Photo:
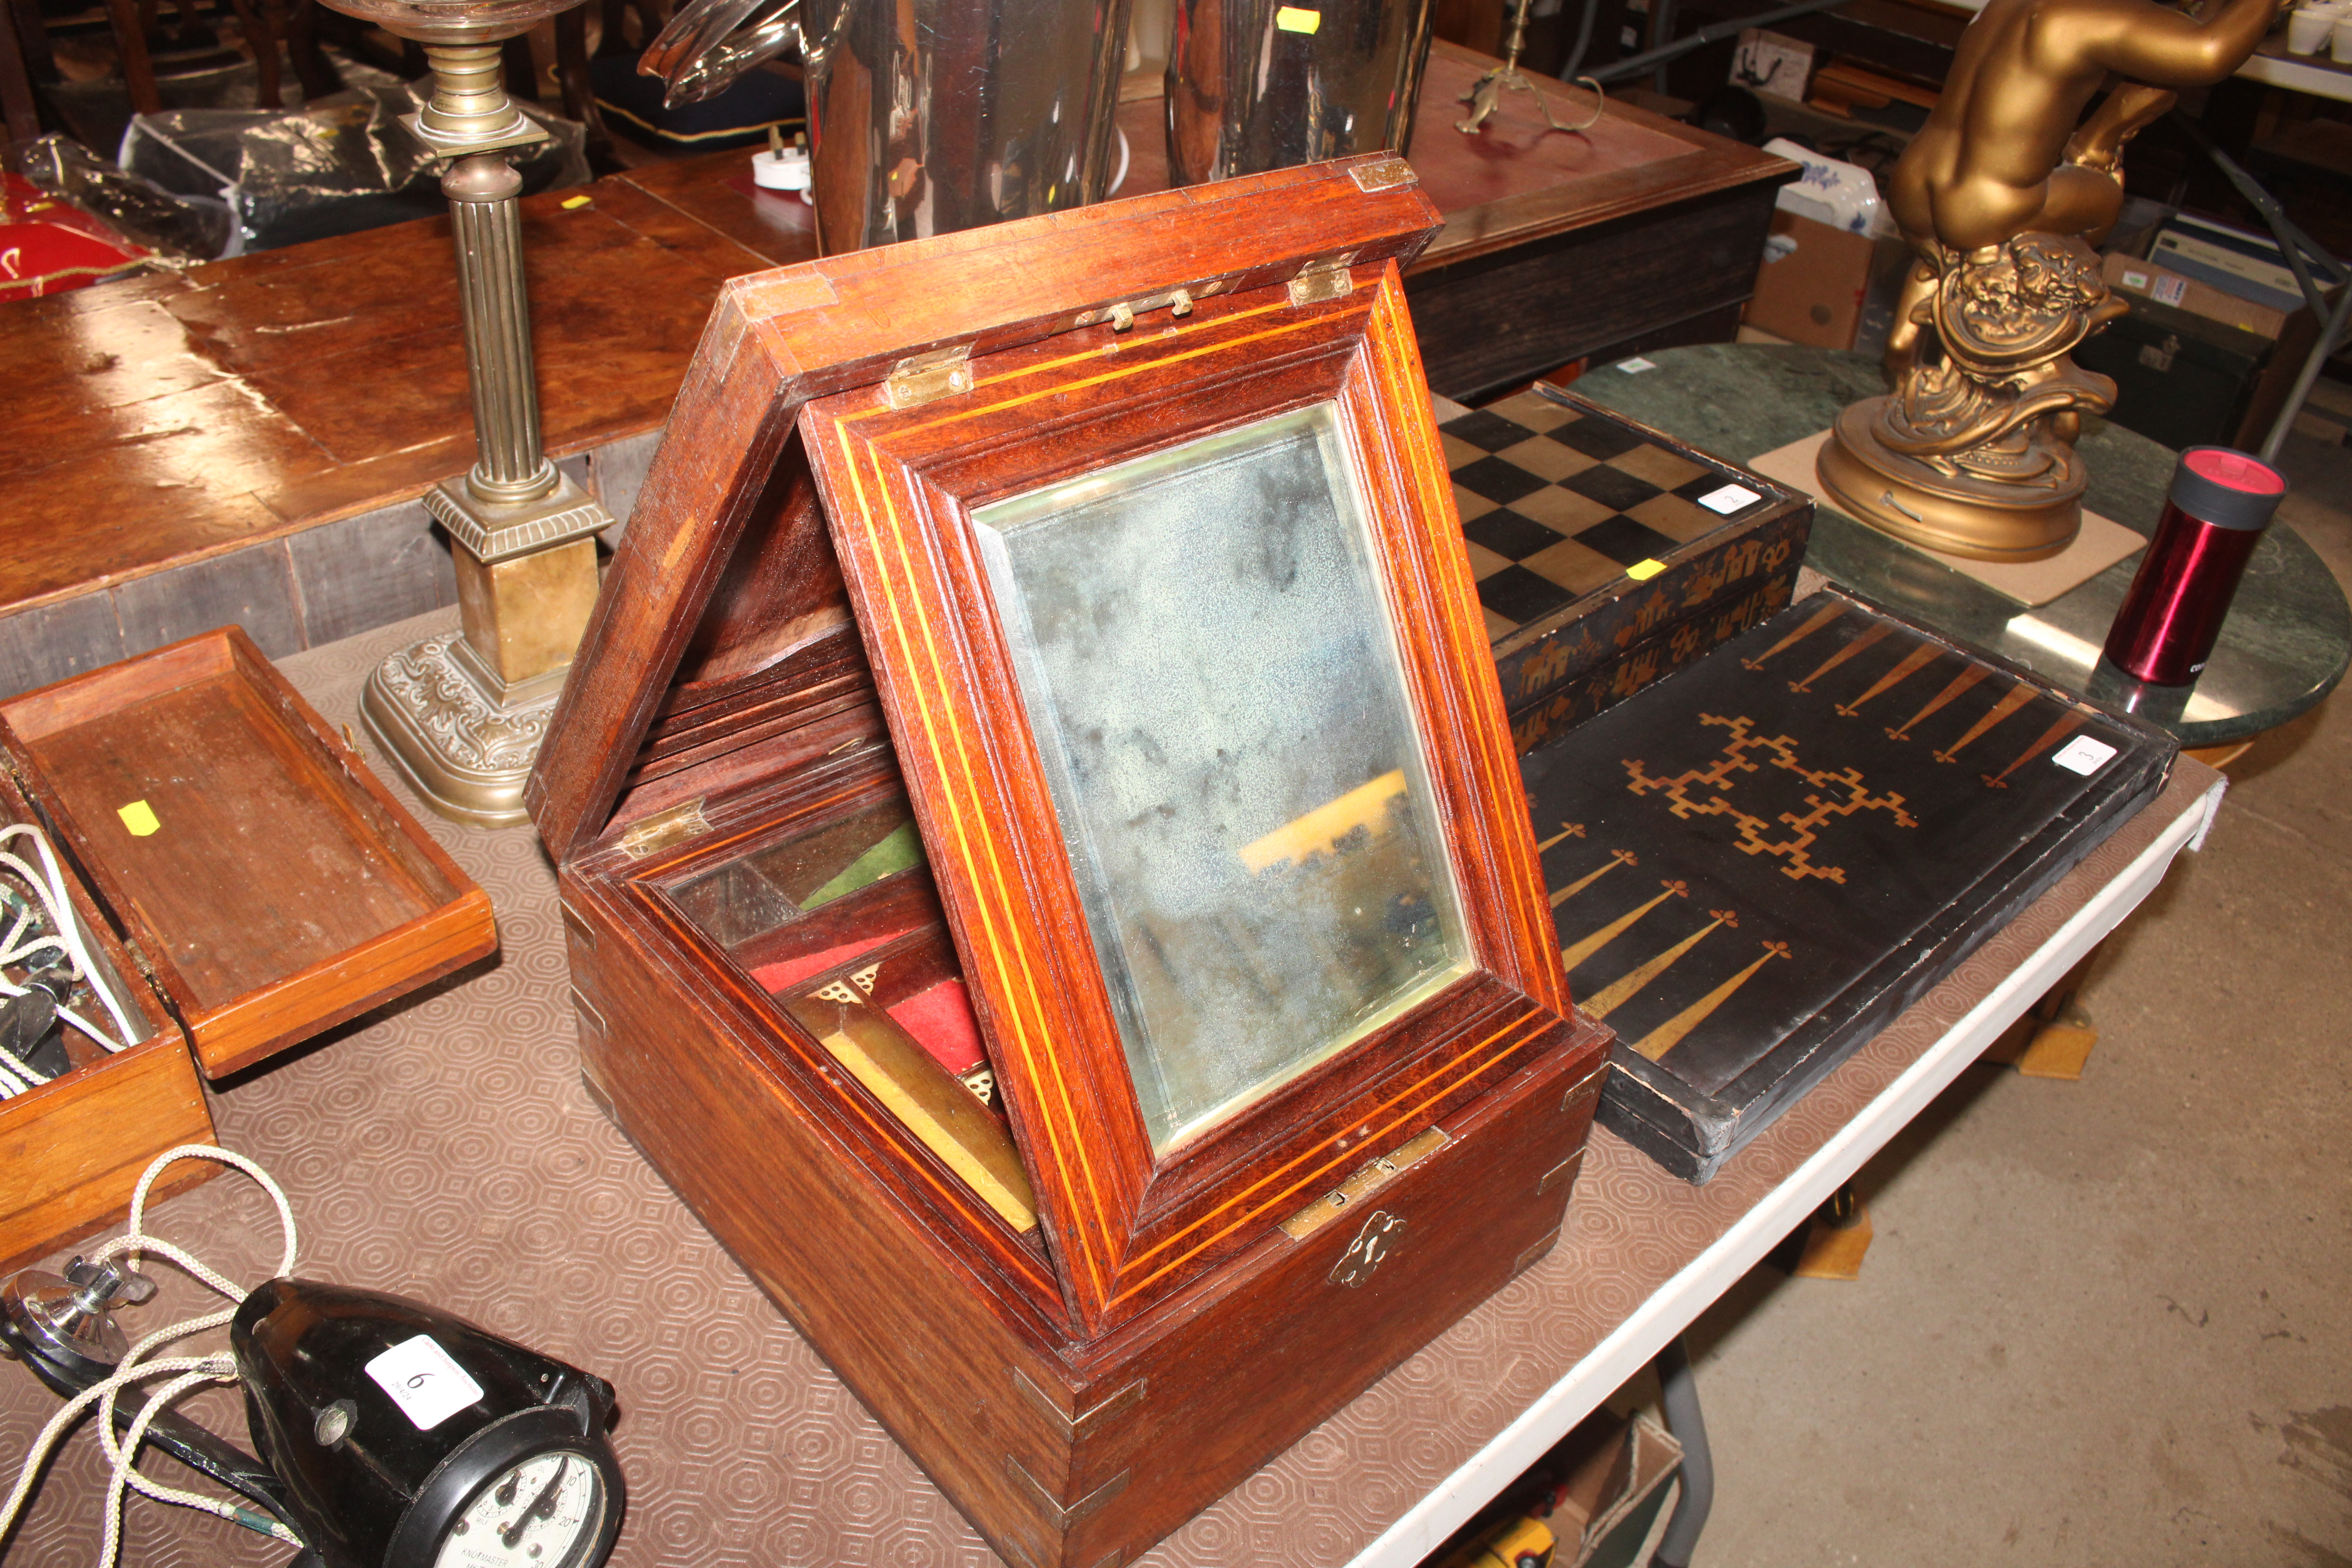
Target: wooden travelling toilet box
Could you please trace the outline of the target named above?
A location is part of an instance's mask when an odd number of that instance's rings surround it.
[[[239,629],[232,625],[0,701],[0,812],[42,829],[53,846],[92,956],[133,1026],[130,1048],[110,1055],[70,1028],[64,1032],[74,1069],[0,1102],[0,1270],[32,1261],[122,1216],[144,1167],[176,1144],[212,1142],[213,1129],[196,1071],[215,1079],[256,1064],[496,950],[490,902]],[[158,1194],[206,1178],[219,1168],[201,1161],[175,1167]],[[37,870],[37,853],[20,837],[6,847]]]
[[[640,1149],[1007,1562],[1044,1568],[1131,1562],[1545,1253],[1556,1239],[1601,1083],[1608,1034],[1570,1007],[1522,791],[1398,277],[1439,221],[1403,161],[1381,155],[1166,193],[736,279],[716,308],[560,703],[526,797],[560,869],[585,1079]]]

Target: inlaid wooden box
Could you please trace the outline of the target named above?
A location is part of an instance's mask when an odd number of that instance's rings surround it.
[[[1811,499],[1707,455],[1572,393],[1539,384],[1440,426],[1463,527],[1517,748],[1525,754],[1785,608],[1810,537]]]
[[[1550,1247],[1600,1087],[1607,1035],[1569,1005],[1507,731],[1396,274],[1435,224],[1402,161],[1371,157],[1119,203],[737,279],[716,311],[557,711],[526,798],[560,868],[586,1079],[622,1127],[1008,1562],[1087,1568],[1133,1560]]]
[[[100,1227],[123,1211],[144,1164],[174,1143],[209,1141],[212,1129],[194,1069],[215,1078],[248,1067],[494,951],[498,941],[488,900],[236,627],[227,626],[0,702],[0,760],[7,772],[9,820],[41,826],[60,855],[101,963],[120,975],[116,994],[149,1032],[127,1051],[79,1053],[74,1072],[0,1104],[6,1187],[0,1189],[0,1256],[25,1260]]]

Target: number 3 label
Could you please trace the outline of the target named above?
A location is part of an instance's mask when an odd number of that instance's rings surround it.
[[[420,1334],[388,1349],[365,1363],[364,1371],[385,1392],[418,1430],[428,1430],[482,1398],[483,1390],[431,1336]]]

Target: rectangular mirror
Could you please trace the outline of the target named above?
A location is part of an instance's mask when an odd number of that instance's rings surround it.
[[[1163,1154],[1405,1013],[1472,968],[1472,957],[1360,494],[1336,406],[1324,402],[974,509],[977,534],[1155,1155]]]

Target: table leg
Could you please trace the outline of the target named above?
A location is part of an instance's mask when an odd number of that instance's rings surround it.
[[[2099,1040],[2098,1027],[2079,1001],[2078,993],[2099,950],[2095,947],[2029,1012],[2030,1034],[2013,1060],[2021,1076],[2075,1081],[2081,1079],[2087,1058]]]
[[[1678,1336],[1662,1347],[1653,1363],[1659,1379],[1662,1407],[1667,1427],[1684,1449],[1675,1504],[1649,1568],[1686,1568],[1711,1509],[1714,1489],[1712,1458],[1693,1373],[1684,1342]]]
[[[1810,1220],[1801,1257],[1790,1272],[1793,1278],[1845,1280],[1856,1279],[1873,1237],[1873,1227],[1867,1208],[1850,1182],[1843,1184]]]

